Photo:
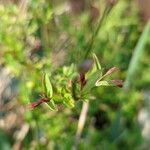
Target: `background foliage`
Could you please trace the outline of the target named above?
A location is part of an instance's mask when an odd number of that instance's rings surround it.
[[[139,15],[140,11],[136,2],[129,0],[118,0],[118,2],[112,1],[97,0],[93,1],[88,0],[86,1],[72,0],[68,1],[58,0],[43,0],[39,1],[33,0],[28,1],[24,0],[20,1],[0,1],[0,62],[1,68],[6,68],[10,73],[11,78],[14,82],[13,88],[16,88],[14,96],[9,98],[0,106],[2,108],[0,114],[1,119],[7,124],[7,116],[12,113],[17,116],[16,121],[8,127],[1,123],[0,138],[0,149],[6,150],[11,148],[17,149],[17,147],[24,149],[71,149],[75,142],[75,135],[79,116],[81,111],[82,101],[76,102],[75,107],[71,109],[62,105],[57,112],[49,110],[44,104],[31,111],[27,106],[28,103],[37,99],[42,90],[42,78],[43,72],[51,73],[51,80],[54,87],[57,91],[65,87],[69,77],[74,71],[71,66],[80,64],[85,58],[86,53],[90,50],[96,54],[100,61],[104,71],[113,66],[117,66],[120,70],[112,76],[119,77],[125,81],[128,75],[129,64],[133,56],[133,52],[144,29],[146,21],[141,19]],[[141,129],[137,119],[137,115],[143,104],[144,95],[145,91],[149,91],[149,85],[150,81],[149,58],[150,39],[145,36],[147,44],[143,46],[139,61],[135,65],[137,66],[130,81],[130,86],[128,90],[111,87],[104,87],[96,88],[90,92],[94,97],[90,102],[87,118],[80,142],[77,149],[104,149],[108,150],[125,149],[144,149],[144,142],[141,133]],[[94,38],[91,49],[89,50],[91,39],[104,13],[105,8],[112,6],[112,8],[106,16],[98,32]],[[90,52],[88,58],[92,57]],[[25,133],[23,126],[27,130]],[[19,138],[19,132],[21,135]]]

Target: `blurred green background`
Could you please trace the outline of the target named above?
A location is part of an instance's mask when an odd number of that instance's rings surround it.
[[[148,150],[150,146],[150,75],[149,59],[150,53],[150,23],[149,19],[150,15],[150,0],[69,0],[1,0],[0,3],[0,150],[7,150],[11,149],[18,150],[40,150],[68,150],[73,149],[86,150]],[[62,68],[68,67],[72,64],[77,65],[86,58],[91,58],[91,52],[95,52],[100,61],[104,71],[113,66],[117,66],[120,70],[114,76],[124,80],[124,85],[123,89],[111,87],[103,87],[97,88],[92,91],[94,98],[90,101],[89,108],[84,129],[78,145],[74,148],[76,130],[82,105],[82,101],[76,103],[74,108],[71,109],[66,107],[61,108],[56,112],[48,109],[42,105],[31,111],[27,106],[28,103],[37,99],[42,89],[41,85],[42,75],[44,71],[53,73],[53,84],[57,84],[57,82],[61,82],[64,75]]]

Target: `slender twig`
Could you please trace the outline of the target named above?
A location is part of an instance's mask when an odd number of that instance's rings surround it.
[[[77,129],[76,134],[76,141],[79,141],[81,136],[81,132],[82,133],[86,118],[88,109],[89,107],[89,102],[83,102],[82,109],[80,115]]]
[[[76,150],[77,148],[77,146],[79,143],[81,136],[85,123],[86,119],[89,106],[89,102],[83,102],[82,108],[79,119],[78,123],[77,132],[76,130],[75,144],[72,148],[72,150]]]
[[[102,17],[99,22],[96,29],[92,35],[92,36],[89,43],[87,45],[86,53],[85,56],[85,60],[87,58],[92,49],[95,39],[96,38],[101,27],[106,17],[107,17],[111,10],[113,5],[108,5],[110,6],[106,7],[102,16]]]

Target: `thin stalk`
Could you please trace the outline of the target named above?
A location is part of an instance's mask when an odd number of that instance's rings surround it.
[[[86,119],[89,106],[89,102],[83,102],[82,108],[79,119],[78,123],[77,132],[76,130],[75,144],[72,148],[72,150],[76,150],[78,145],[81,138],[81,136],[85,123]]]
[[[77,144],[79,140],[80,140],[81,134],[83,130],[86,119],[87,114],[89,106],[89,102],[83,102],[81,113],[79,119],[79,121],[76,133],[76,138]]]

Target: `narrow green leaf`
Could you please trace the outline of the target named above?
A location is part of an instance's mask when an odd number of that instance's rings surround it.
[[[89,69],[91,70],[87,72],[87,77],[89,77],[96,72],[96,71],[101,70],[101,73],[99,74],[99,78],[102,77],[103,73],[102,75],[102,69],[99,61],[95,53],[93,53],[93,64],[91,69]]]
[[[144,51],[145,49],[146,51],[145,47],[149,40],[150,34],[150,19],[145,26],[143,32],[140,37],[137,43],[135,48],[130,62],[129,65],[127,73],[127,77],[124,84],[124,89],[127,90],[131,88],[129,87],[133,84],[134,78],[135,75],[139,65],[138,65],[142,56],[142,54]]]
[[[98,86],[116,86],[121,88],[123,85],[123,84],[122,80],[116,79],[108,81],[102,81],[98,80],[95,85]]]
[[[93,53],[94,64],[95,64],[97,70],[101,70],[102,69],[99,61],[95,53]]]
[[[68,93],[66,93],[65,92],[63,101],[64,105],[65,105],[70,108],[74,107],[74,100],[73,100],[71,95]]]
[[[94,87],[97,80],[101,77],[101,72],[103,71],[99,70],[97,71],[89,77],[88,81],[87,82],[82,91],[82,93],[87,93],[91,91],[90,90]],[[83,95],[84,95],[85,94],[83,94]]]
[[[55,101],[51,99],[49,102],[45,102],[45,103],[49,108],[49,109],[53,111],[57,111],[58,110],[54,102]]]
[[[98,86],[112,86],[106,81],[97,81],[95,85]]]
[[[65,105],[70,108],[73,108],[74,106],[74,100],[66,98],[64,98],[63,103]]]
[[[44,90],[46,94],[46,95],[48,98],[52,98],[53,94],[53,90],[52,87],[49,77],[50,76],[46,73],[45,72],[43,82]]]
[[[113,67],[111,68],[103,75],[99,78],[97,82],[99,82],[104,79],[108,76],[112,74],[114,72],[118,70],[118,68],[117,67]]]
[[[113,67],[111,68],[106,72],[104,76],[106,77],[106,76],[110,75],[119,69],[117,67]]]

